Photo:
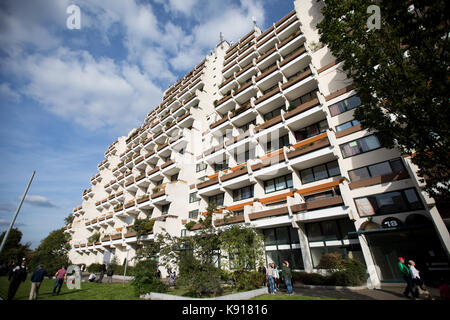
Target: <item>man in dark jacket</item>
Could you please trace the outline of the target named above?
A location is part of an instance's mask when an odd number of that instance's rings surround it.
[[[47,274],[46,270],[44,269],[44,265],[40,264],[37,269],[36,269],[32,275],[31,280],[32,284],[30,292],[29,300],[36,300],[40,286],[44,278]]]
[[[100,283],[102,283],[102,280],[106,271],[107,271],[106,264],[104,261],[103,263],[100,267],[100,276],[97,282]]]
[[[8,280],[10,280],[10,284],[8,290],[8,295],[7,300],[13,300],[14,297],[21,283],[25,281],[27,277],[27,271],[25,263],[25,259],[21,264],[20,266],[17,266],[11,270],[8,276]]]
[[[290,296],[291,295],[293,294],[292,281],[291,283],[292,278],[292,274],[291,270],[287,261],[284,261],[282,265],[282,276],[285,282],[287,288],[287,292]]]

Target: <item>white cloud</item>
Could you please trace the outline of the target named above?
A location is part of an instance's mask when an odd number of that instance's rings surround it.
[[[37,195],[27,195],[24,201],[25,202],[35,206],[42,207],[53,208],[58,207],[50,201],[50,200],[45,197]]]
[[[31,55],[21,62],[22,71],[29,82],[22,91],[38,101],[50,111],[66,119],[71,119],[87,128],[94,129],[104,126],[113,126],[121,128],[126,128],[140,123],[150,107],[159,103],[162,93],[160,89],[155,85],[135,67],[131,67],[126,63],[119,65],[115,64],[113,60],[108,58],[94,59],[87,51],[77,51],[73,52],[65,48],[60,48],[55,54],[46,56],[38,55]]]
[[[1,83],[0,86],[0,96],[2,100],[9,100],[15,102],[21,101],[20,100],[20,96],[18,93],[11,89],[9,84],[7,83]]]

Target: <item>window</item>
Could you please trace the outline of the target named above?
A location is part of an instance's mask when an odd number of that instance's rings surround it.
[[[348,172],[351,181],[353,182],[370,178],[398,172],[406,170],[400,158],[396,158],[388,161],[386,161],[368,166],[352,170]]]
[[[317,98],[317,89],[314,90],[309,92],[289,102],[290,107],[288,108],[292,109],[297,107],[298,106],[314,99]]]
[[[346,122],[340,125],[336,126],[336,132],[342,131],[352,127],[360,124],[361,123],[357,120],[353,120]]]
[[[216,173],[220,171],[224,170],[228,168],[228,166],[226,162],[222,162],[224,163],[217,163],[213,164],[213,168],[215,172]]]
[[[207,164],[205,163],[200,163],[196,165],[196,172],[200,172],[201,171],[206,170],[207,166]]]
[[[340,175],[341,174],[339,168],[337,160],[321,165],[310,168],[300,171],[300,175],[302,183],[303,184],[309,183],[315,181],[321,180],[327,178]]]
[[[189,211],[189,218],[192,219],[196,219],[198,216],[199,210],[191,210],[193,211]]]
[[[200,201],[200,198],[197,198],[197,192],[193,192],[195,193],[190,193],[189,198],[189,203],[192,203]]]
[[[335,196],[334,192],[332,191],[328,191],[320,193],[319,193],[312,195],[306,196],[304,197],[306,202],[311,202],[319,200],[321,200]]]
[[[269,193],[294,187],[293,186],[292,177],[292,173],[287,175],[283,176],[273,179],[265,181],[264,180],[264,184],[265,194]]]
[[[354,200],[358,211],[361,216],[383,215],[388,214],[423,209],[423,206],[415,189],[413,188],[408,189],[374,195],[358,198]]]
[[[265,90],[263,90],[263,95],[264,95],[268,93],[276,88],[278,88],[278,83],[273,86]]]
[[[326,119],[314,124],[313,124],[295,132],[294,131],[295,137],[297,142],[317,135],[324,132],[328,129],[328,124]]]
[[[345,158],[363,153],[377,149],[382,147],[377,137],[373,135],[371,135],[340,145],[343,156]]]
[[[239,154],[236,155],[236,162],[239,164],[246,162],[250,159],[256,158],[255,157],[255,149],[253,148],[249,150],[247,150],[243,153]]]
[[[163,180],[158,180],[160,181],[156,181],[155,184],[157,186],[162,185]]]
[[[161,211],[162,211],[162,215],[164,215],[168,214],[169,209],[170,205],[171,204],[165,204],[167,205],[163,205]]]
[[[253,197],[253,185],[251,185],[239,189],[233,190],[233,200],[235,201],[239,201],[245,199],[247,199]]]
[[[277,146],[275,143],[272,144],[272,140],[269,140],[267,143],[267,148],[266,153],[269,153],[289,145],[289,138],[287,134],[283,136],[278,138],[278,142]],[[275,142],[277,141],[273,141]]]
[[[256,119],[253,120],[242,126],[237,129],[244,131],[242,132],[246,132],[249,128],[251,124],[256,125]]]
[[[210,196],[208,199],[208,204],[212,205],[221,206],[223,205],[224,201],[224,193],[220,193],[222,194],[213,195],[215,196]]]
[[[331,116],[335,116],[344,112],[348,111],[357,107],[361,105],[361,101],[360,98],[355,95],[330,106],[329,108],[331,115]]]
[[[171,182],[177,181],[178,179],[178,173],[176,174],[171,176],[170,178]]]
[[[285,109],[284,106],[281,106],[265,114],[264,115],[264,120],[267,121],[272,119],[280,115],[281,114],[281,110],[283,110]]]
[[[346,219],[328,220],[319,222],[309,223],[305,223],[306,232],[309,242],[323,241],[332,240],[337,240],[348,239],[348,232],[355,232],[354,224],[351,220],[344,218]]]

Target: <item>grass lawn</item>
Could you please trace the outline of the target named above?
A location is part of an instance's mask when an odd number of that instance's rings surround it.
[[[74,289],[72,290],[68,289],[66,283],[62,286],[60,295],[52,296],[53,287],[56,280],[45,278],[41,285],[38,296],[38,300],[138,300],[139,298],[134,295],[134,288],[128,283],[123,284],[119,283],[108,284],[106,283],[98,283],[82,282],[80,290]],[[31,286],[30,276],[25,282],[21,284],[15,296],[14,300],[28,300]],[[0,278],[0,296],[4,299],[6,299],[9,285],[9,281],[5,275]]]

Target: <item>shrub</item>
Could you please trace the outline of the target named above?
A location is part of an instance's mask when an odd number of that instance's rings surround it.
[[[344,265],[344,260],[341,253],[326,253],[322,255],[322,256],[319,263],[318,268],[322,269],[326,269],[332,271],[338,271],[343,269]]]
[[[191,221],[185,224],[185,228],[188,230],[190,230],[196,223],[195,221]]]
[[[134,278],[131,283],[134,287],[136,297],[137,296],[151,292],[167,292],[167,286],[160,280],[156,278],[156,271],[157,265],[156,261],[152,260],[145,260],[137,263],[134,269]]]
[[[260,287],[261,287],[264,276],[262,273],[255,271],[246,271],[240,270],[234,272],[233,276],[236,281],[235,283],[235,287],[240,291],[246,291],[256,289]]]
[[[94,263],[90,264],[87,268],[88,272],[93,273],[99,272],[100,270],[101,264],[99,263]]]

